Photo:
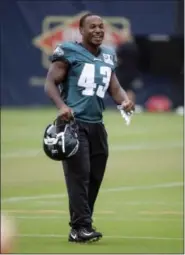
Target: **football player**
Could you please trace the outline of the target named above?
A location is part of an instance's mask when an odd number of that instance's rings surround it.
[[[104,38],[104,24],[102,18],[93,14],[89,13],[80,18],[79,29],[83,39],[80,43],[76,42],[67,42],[59,44],[54,51],[51,60],[52,61],[47,74],[45,85],[45,92],[52,100],[58,109],[59,113],[58,124],[60,124],[60,120],[68,121],[74,117],[78,127],[80,145],[76,154],[68,159],[62,161],[69,199],[70,221],[71,230],[69,236],[69,241],[74,242],[85,242],[98,240],[102,237],[102,233],[96,231],[92,226],[92,219],[94,206],[103,178],[106,166],[108,155],[107,133],[104,127],[102,113],[104,109],[104,105],[103,100],[107,91],[109,93],[117,105],[122,105],[125,111],[129,112],[134,110],[134,105],[120,85],[115,74],[116,61],[116,57],[113,51],[106,47],[101,45]]]

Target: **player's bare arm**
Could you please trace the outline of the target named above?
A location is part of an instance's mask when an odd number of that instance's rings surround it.
[[[72,112],[70,108],[66,105],[62,99],[61,100],[60,93],[58,87],[58,86],[65,78],[67,73],[68,65],[64,62],[60,61],[56,61],[51,64],[46,77],[45,87],[45,91],[46,93],[51,99],[59,110],[59,115],[65,120],[69,120],[72,116]]]
[[[121,86],[117,78],[115,73],[113,72],[111,77],[110,84],[108,90],[108,92],[113,99],[116,104],[118,105],[122,105],[125,111],[128,112],[133,111],[134,109],[134,104],[128,97],[126,92]]]

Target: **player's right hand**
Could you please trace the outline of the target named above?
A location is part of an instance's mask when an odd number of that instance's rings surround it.
[[[59,109],[59,116],[63,119],[61,120],[68,121],[70,120],[73,119],[73,113],[72,109],[65,104]]]
[[[134,103],[130,100],[129,99],[124,101],[123,101],[121,105],[121,107],[126,111],[124,112],[130,113],[134,111],[135,109]]]

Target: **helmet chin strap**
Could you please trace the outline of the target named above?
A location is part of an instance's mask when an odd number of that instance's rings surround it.
[[[62,150],[64,154],[65,152],[65,136],[64,135],[68,126],[66,123],[64,131],[57,134],[57,136],[56,140],[59,138],[57,137],[61,137],[62,141]]]
[[[64,132],[61,133],[62,143],[62,148],[64,154],[65,152],[65,139]]]
[[[77,143],[74,149],[73,150],[67,157],[69,157],[75,154],[77,151],[79,147],[79,141],[77,139]]]

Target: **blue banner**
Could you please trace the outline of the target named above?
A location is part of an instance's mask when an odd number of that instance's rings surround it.
[[[106,29],[106,37],[105,41],[108,45],[115,46],[130,36],[131,30],[134,35],[163,34],[175,35],[175,19],[176,1],[110,1],[106,0],[98,1],[26,1],[3,0],[1,3],[1,12],[2,36],[1,41],[2,53],[1,60],[2,58],[1,98],[1,106],[8,106],[37,105],[49,104],[50,102],[44,93],[43,86],[45,77],[49,63],[48,58],[56,44],[60,41],[64,41],[79,38],[78,27],[78,21],[80,16],[87,11],[93,12],[103,16],[107,22]]]

